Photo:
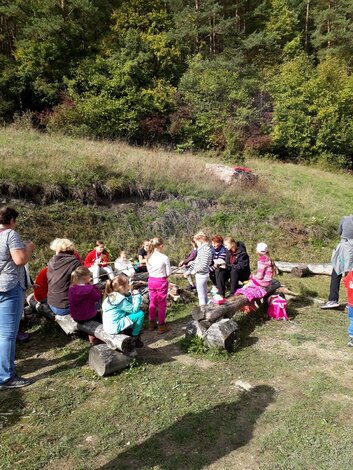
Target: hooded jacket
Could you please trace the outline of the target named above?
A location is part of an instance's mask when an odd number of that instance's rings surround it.
[[[73,319],[77,321],[87,321],[91,319],[96,316],[97,312],[97,303],[101,298],[101,294],[100,290],[97,285],[85,284],[75,284],[70,286],[69,291],[69,304],[70,314]]]
[[[237,250],[235,254],[227,250],[227,253],[225,261],[227,269],[232,270],[242,271],[245,275],[250,276],[250,261],[249,256],[246,250],[244,243],[240,241],[236,242]]]
[[[48,270],[47,274],[48,282],[48,295],[47,300],[49,305],[53,305],[55,307],[64,309],[69,307],[68,292],[71,280],[71,273],[78,267],[82,265],[73,254],[65,253],[59,253],[51,258],[48,264]]]
[[[108,295],[104,300],[102,305],[103,317],[102,315],[103,323],[103,329],[110,334],[117,334],[132,325],[133,321],[128,316],[129,314],[138,312],[141,308],[142,297],[140,293],[133,296],[129,295],[126,296],[118,292],[114,292]]]

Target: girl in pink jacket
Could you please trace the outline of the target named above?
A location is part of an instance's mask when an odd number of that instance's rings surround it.
[[[250,279],[251,284],[255,286],[267,287],[271,284],[273,277],[275,273],[275,267],[273,262],[269,256],[269,252],[268,247],[266,243],[261,242],[257,244],[256,250],[258,255],[258,262],[257,273],[251,276]]]

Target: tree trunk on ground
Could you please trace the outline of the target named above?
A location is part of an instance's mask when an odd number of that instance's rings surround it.
[[[105,344],[101,344],[91,348],[89,355],[89,366],[100,376],[106,376],[111,374],[119,370],[126,368],[130,364],[133,359],[119,352],[115,351],[111,349]]]
[[[101,323],[94,321],[89,321],[81,324],[74,321],[70,315],[56,315],[52,312],[47,304],[41,304],[38,308],[38,312],[47,318],[56,321],[60,327],[64,330],[66,334],[72,334],[81,331],[102,340],[111,349],[116,350],[116,349],[124,353],[130,352],[134,349],[132,337],[123,334],[111,335],[105,332]]]
[[[332,271],[332,265],[328,263],[324,264],[318,264],[292,263],[288,262],[276,261],[275,264],[278,270],[282,272],[291,272],[293,268],[299,267],[308,269],[310,274],[312,274],[331,275]]]
[[[298,267],[294,267],[291,271],[291,274],[296,277],[306,277],[310,276],[311,273],[308,267],[306,266],[296,266]]]
[[[94,321],[89,321],[84,323],[78,323],[77,328],[78,330],[90,335],[94,336],[104,342],[109,348],[114,350],[118,350],[124,353],[129,353],[134,349],[133,338],[130,336],[120,333],[121,334],[111,335],[104,331],[102,324]]]
[[[206,346],[211,347],[215,347],[226,350],[229,352],[233,351],[240,339],[240,332],[237,323],[230,319],[223,319],[218,322],[211,325],[207,330],[204,336],[204,341]]]
[[[227,298],[227,303],[222,305],[210,304],[205,306],[199,307],[195,307],[192,313],[192,318],[199,321],[204,319],[212,323],[223,317],[230,318],[235,314],[235,312],[246,306],[250,304],[247,298],[243,295],[238,295]],[[266,290],[268,295],[273,293],[276,289],[280,287],[280,281],[274,280],[270,286]]]

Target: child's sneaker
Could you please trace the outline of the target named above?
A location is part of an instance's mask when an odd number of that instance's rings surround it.
[[[352,338],[350,335],[349,340],[347,344],[348,347],[353,347],[353,336]]]
[[[157,324],[156,321],[149,321],[149,331],[153,331],[157,328]]]

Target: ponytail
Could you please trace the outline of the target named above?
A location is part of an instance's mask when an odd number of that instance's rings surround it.
[[[155,249],[163,245],[164,243],[163,239],[160,237],[154,237],[153,239],[149,240],[148,245],[147,254],[146,259],[149,260]]]
[[[119,274],[112,279],[107,280],[105,286],[104,297],[108,296],[114,292],[118,292],[122,293],[125,291],[126,287],[129,283],[129,281],[128,277],[124,274]]]

